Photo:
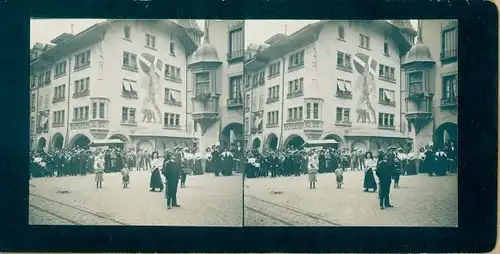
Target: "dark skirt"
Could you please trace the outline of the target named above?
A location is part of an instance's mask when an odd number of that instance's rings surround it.
[[[155,168],[152,173],[150,183],[150,188],[155,189],[160,188],[158,189],[163,189],[163,183],[161,178],[159,169]]]
[[[372,189],[370,188],[376,189],[377,187],[377,186],[374,175],[373,176],[373,171],[370,167],[365,173],[364,178],[364,183],[363,185],[365,189]]]

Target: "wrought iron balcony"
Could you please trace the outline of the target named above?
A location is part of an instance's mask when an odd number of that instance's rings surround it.
[[[132,91],[122,90],[122,97],[130,99],[138,99],[138,95],[137,91]]]
[[[65,96],[61,97],[54,97],[52,101],[52,103],[56,103],[60,102],[65,101]]]
[[[337,90],[336,95],[336,97],[348,99],[352,99],[352,93],[351,91],[341,90]]]
[[[305,95],[304,94],[302,90],[298,90],[300,91],[290,92],[288,93],[287,96],[288,99],[298,97]]]
[[[448,98],[442,98],[440,102],[441,102],[440,105],[442,107],[456,107],[457,105],[457,97],[450,97]]]
[[[168,100],[164,100],[164,104],[175,106],[180,106],[178,107],[182,106],[182,102],[180,101]]]
[[[227,61],[230,62],[234,62],[239,60],[243,60],[245,55],[244,49],[240,49],[242,50],[231,51],[227,53]]]
[[[278,97],[268,97],[266,101],[266,104],[270,104],[276,102],[277,102],[281,99]]]
[[[243,107],[243,100],[240,98],[228,98],[227,101],[227,107],[230,108],[236,108]]]
[[[423,91],[419,91],[417,92],[410,92],[407,98],[411,101],[415,102],[419,102],[425,98],[425,95]]]
[[[387,100],[379,100],[379,104],[389,106],[394,107],[396,106],[396,102],[395,101]]]
[[[208,92],[206,93],[199,93],[195,94],[193,98],[192,99],[192,100],[204,103],[206,103],[210,98],[211,100],[212,94]]]
[[[347,121],[341,120],[343,121],[336,121],[335,124],[337,126],[343,126],[350,127],[352,126],[352,122],[348,121]]]
[[[458,53],[457,49],[454,49],[450,50],[442,51],[440,55],[441,59],[441,61],[453,61],[457,59]]]
[[[396,126],[394,125],[387,125],[379,124],[378,127],[378,129],[389,130],[395,130],[396,128]]]
[[[289,65],[288,67],[288,71],[293,71],[301,68],[304,67],[304,62],[301,62],[301,63],[293,65]]]
[[[353,72],[353,69],[351,64],[337,64],[336,68],[343,71],[349,72]]]
[[[87,96],[91,95],[90,94],[90,90],[88,89],[85,90],[76,92],[73,94],[73,98],[79,98]]]
[[[164,124],[163,127],[164,129],[177,130],[181,130],[181,126],[179,125]]]

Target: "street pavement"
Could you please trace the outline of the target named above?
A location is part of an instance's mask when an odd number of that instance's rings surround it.
[[[458,184],[457,175],[437,176],[430,177],[424,174],[409,176],[401,176],[399,188],[395,189],[391,185],[390,202],[396,207],[383,210],[379,209],[379,200],[376,193],[368,192],[363,192],[363,173],[358,171],[346,171],[344,175],[344,184],[342,189],[337,189],[335,175],[331,173],[318,175],[318,181],[315,189],[309,189],[308,176],[245,179],[245,197],[244,226],[372,226],[401,226],[458,227]]]
[[[104,175],[103,189],[96,189],[94,175],[54,178],[34,178],[30,180],[30,192],[29,225],[61,225],[66,224],[75,225],[147,225],[170,226],[218,226],[241,227],[243,219],[242,211],[243,207],[243,183],[241,174],[231,176],[215,177],[212,173],[198,176],[188,176],[186,183],[186,188],[178,188],[178,202],[182,207],[167,210],[165,192],[149,192],[150,173],[146,171],[133,171],[131,175],[130,187],[125,190],[122,186],[120,173],[108,173]]]

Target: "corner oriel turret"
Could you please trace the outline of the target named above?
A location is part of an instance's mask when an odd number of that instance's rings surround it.
[[[434,66],[435,62],[432,58],[429,47],[422,42],[421,20],[418,23],[418,30],[417,43],[413,45],[401,61],[401,69],[405,72],[406,78],[406,85],[405,83],[407,94],[405,100],[406,101],[408,110],[405,115],[407,120],[414,125],[416,133],[431,120],[433,116],[432,111],[432,98],[434,94],[432,87],[431,73]]]
[[[192,116],[194,121],[200,125],[202,129],[202,135],[214,123],[218,120],[219,114],[219,95],[217,92],[217,76],[218,70],[222,63],[219,58],[215,47],[210,44],[208,22],[206,19],[205,24],[205,35],[203,44],[201,45],[193,55],[193,61],[188,66],[193,75],[192,81],[193,93],[192,102],[193,100],[193,111]]]

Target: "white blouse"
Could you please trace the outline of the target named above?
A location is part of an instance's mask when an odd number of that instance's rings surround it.
[[[375,170],[377,165],[377,161],[374,159],[365,159],[365,166],[368,168],[373,168],[371,169]]]
[[[161,170],[162,168],[163,170],[163,165],[164,161],[163,158],[156,158],[152,160],[151,164],[153,169],[157,168]]]

